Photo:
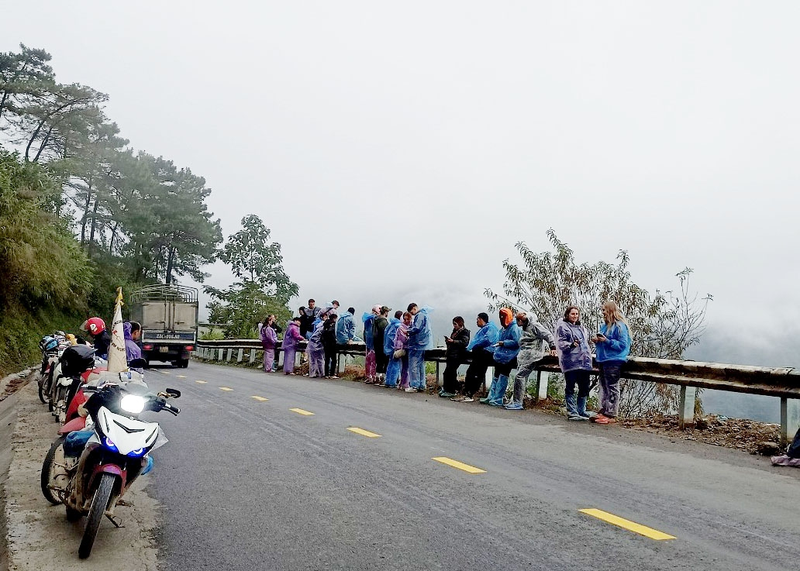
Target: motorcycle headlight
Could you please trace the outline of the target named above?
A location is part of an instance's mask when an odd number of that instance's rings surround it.
[[[118,450],[115,444],[107,437],[103,437],[103,445],[108,449],[113,452],[118,452]]]
[[[129,413],[137,414],[142,412],[147,401],[143,397],[136,395],[125,395],[121,400],[120,405],[121,409]]]
[[[132,457],[140,457],[144,455],[148,449],[144,448],[138,448],[140,449],[133,450],[127,454],[127,456]]]

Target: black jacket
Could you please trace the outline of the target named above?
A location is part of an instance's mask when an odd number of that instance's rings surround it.
[[[446,354],[446,359],[450,361],[456,361],[463,362],[466,354],[466,348],[470,340],[470,331],[465,328],[458,330],[453,330],[450,337],[453,341],[451,343],[447,343]]]

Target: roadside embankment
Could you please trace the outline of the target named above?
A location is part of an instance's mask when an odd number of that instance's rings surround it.
[[[158,504],[145,492],[147,477],[137,481],[125,497],[132,507],[117,506],[116,513],[125,527],[117,529],[107,519],[102,522],[91,557],[87,560],[79,560],[77,550],[82,537],[85,519],[75,523],[67,523],[64,506],[52,506],[44,498],[40,489],[40,473],[41,463],[52,442],[57,436],[57,425],[45,406],[38,399],[36,382],[30,382],[0,404],[0,481],[2,485],[2,514],[5,525],[3,531],[6,568],[15,571],[39,571],[51,569],[70,571],[107,570],[110,565],[122,571],[133,570],[155,571],[157,550],[152,538],[157,524]]]

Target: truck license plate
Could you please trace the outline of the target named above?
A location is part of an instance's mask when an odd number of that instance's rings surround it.
[[[159,350],[161,353],[165,353],[169,352],[169,347],[167,346],[161,346],[159,349]]]

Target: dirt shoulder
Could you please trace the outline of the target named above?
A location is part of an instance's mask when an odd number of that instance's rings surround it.
[[[77,550],[82,537],[85,519],[75,523],[66,522],[64,506],[51,506],[44,498],[40,489],[40,465],[57,433],[57,425],[45,406],[38,399],[36,382],[30,382],[5,401],[0,411],[3,451],[0,456],[10,455],[7,474],[3,487],[7,568],[16,571],[55,569],[66,571],[106,570],[111,565],[121,570],[157,571],[156,550],[153,539],[158,519],[158,504],[145,492],[146,477],[135,483],[132,490],[124,497],[134,506],[117,508],[116,512],[125,527],[117,529],[107,519],[102,522],[91,557],[87,560],[79,560]],[[8,420],[15,411],[16,422]]]

